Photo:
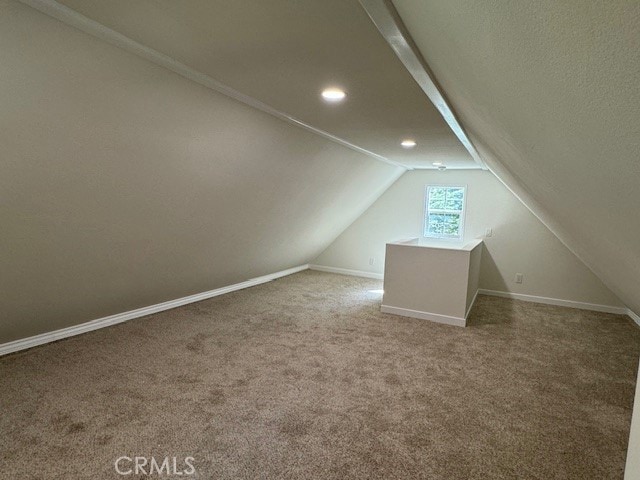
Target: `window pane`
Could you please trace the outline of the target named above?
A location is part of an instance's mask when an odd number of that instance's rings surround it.
[[[432,186],[428,186],[427,190],[425,227],[424,234],[426,236],[446,238],[460,238],[462,235],[462,225],[465,191],[465,187]]]
[[[463,203],[463,199],[464,193],[461,188],[447,188],[446,191],[445,209],[449,210],[453,210],[462,211]]]
[[[427,234],[434,235],[443,235],[445,227],[445,215],[439,214],[429,214],[428,223]]]
[[[446,200],[446,189],[441,187],[432,187],[428,189],[428,209],[444,209]]]
[[[460,230],[460,214],[448,214],[443,217],[445,217],[443,226],[444,234],[448,236],[459,236]]]

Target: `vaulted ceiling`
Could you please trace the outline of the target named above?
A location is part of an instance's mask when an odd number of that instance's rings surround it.
[[[479,168],[431,102],[418,87],[356,0],[313,0],[227,1],[193,0],[182,2],[171,0],[60,0],[59,3],[140,44],[163,54],[239,92],[263,103],[314,128],[328,133],[364,150],[411,168],[434,168],[432,162],[443,162],[448,168]],[[340,87],[347,92],[347,99],[339,105],[323,103],[318,95],[327,86]],[[417,146],[409,150],[401,148],[400,143],[405,138],[415,139]]]
[[[640,116],[640,1],[626,0],[559,2],[555,0],[531,2],[512,2],[496,0],[395,0],[393,4],[424,58],[443,89],[467,132],[490,168],[636,313],[640,312]]]
[[[236,283],[307,263],[319,254],[405,171],[245,104],[56,19],[19,1],[0,1],[0,226],[0,344]]]
[[[443,162],[450,168],[482,168],[459,140],[465,132],[492,171],[635,312],[640,313],[640,204],[636,190],[640,180],[639,3],[621,0],[590,2],[507,2],[495,0],[399,0],[380,4],[395,8],[463,128],[454,132],[356,0],[189,1],[155,0],[10,0],[0,3],[0,112],[3,174],[0,178],[0,221],[11,234],[0,237],[5,319],[0,326],[0,342],[221,286],[309,261],[320,252],[387,188],[406,168],[433,168],[433,162]],[[344,88],[348,96],[342,104],[324,104],[319,92],[328,85]],[[418,145],[409,151],[399,147],[403,138],[414,138]]]

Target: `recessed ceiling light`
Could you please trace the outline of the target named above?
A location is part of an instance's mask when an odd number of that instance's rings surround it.
[[[401,142],[401,146],[406,149],[408,149],[412,148],[416,146],[416,142],[414,140],[408,139],[406,139]]]
[[[442,166],[443,164],[444,163],[437,161],[439,162],[433,162],[432,165],[435,166]]]
[[[346,93],[342,90],[337,88],[328,88],[323,90],[321,94],[323,98],[327,101],[332,102],[340,102],[346,97]]]

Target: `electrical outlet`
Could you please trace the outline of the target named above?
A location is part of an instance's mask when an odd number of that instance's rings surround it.
[[[492,232],[492,228],[487,228],[485,233],[485,237],[492,237],[493,233]]]
[[[374,257],[370,257],[369,260],[369,265],[373,266],[375,263],[375,259]]]
[[[515,283],[520,284],[524,283],[523,282],[523,274],[521,273],[516,273],[515,278]]]

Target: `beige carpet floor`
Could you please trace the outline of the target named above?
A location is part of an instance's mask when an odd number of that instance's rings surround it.
[[[472,326],[463,329],[379,313],[380,281],[306,271],[280,280],[9,356],[0,359],[0,477],[10,479],[61,479],[182,478],[177,476],[116,475],[113,463],[120,456],[130,456],[195,458],[196,474],[185,478],[236,479],[622,479],[640,345],[640,329],[627,317],[480,296],[472,314]]]

